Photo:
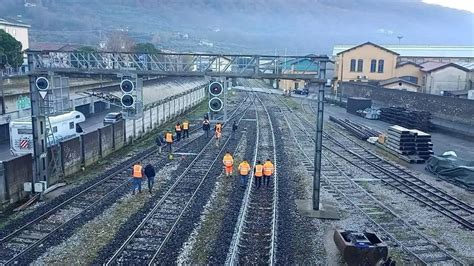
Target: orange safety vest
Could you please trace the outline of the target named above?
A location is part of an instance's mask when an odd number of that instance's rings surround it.
[[[240,175],[248,175],[248,174],[250,170],[250,164],[249,166],[248,162],[241,162],[239,165],[238,170],[240,171]]]
[[[262,177],[263,175],[263,166],[261,164],[257,164],[255,167],[255,171],[254,175],[257,177]]]
[[[172,133],[167,133],[166,132],[165,137],[167,143],[172,143],[173,141],[173,137]]]
[[[218,131],[217,130],[215,134],[217,139],[220,139],[221,137],[221,135],[222,133]]]
[[[187,122],[183,122],[183,124],[182,125],[184,130],[188,130],[189,128],[189,123]]]
[[[216,124],[216,130],[217,132],[221,132],[222,129],[222,125],[220,124]]]
[[[227,167],[229,167],[233,165],[233,158],[230,154],[226,154],[223,159],[223,164]]]
[[[133,177],[136,178],[142,178],[142,166],[137,164],[133,166]]]
[[[181,126],[180,125],[176,125],[175,128],[176,132],[180,132],[181,130]]]
[[[274,170],[274,165],[270,162],[268,161],[264,163],[263,168],[263,174],[266,176],[270,176],[272,175]]]

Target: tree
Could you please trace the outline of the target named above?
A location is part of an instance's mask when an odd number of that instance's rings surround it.
[[[131,52],[133,48],[135,45],[135,43],[130,37],[126,31],[114,31],[110,33],[109,33],[105,44],[105,48],[104,50],[108,52]]]
[[[22,44],[10,35],[3,30],[0,30],[0,69],[4,69],[7,64],[14,68],[21,66],[23,62]]]
[[[136,53],[148,53],[146,54],[160,53],[161,51],[155,47],[152,43],[139,43],[134,46],[133,51]]]

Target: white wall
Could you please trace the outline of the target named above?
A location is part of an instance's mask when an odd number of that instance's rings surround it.
[[[426,92],[432,94],[441,95],[441,91],[450,91],[463,90],[466,88],[467,80],[467,72],[457,68],[449,66],[436,71],[431,72],[426,74]]]

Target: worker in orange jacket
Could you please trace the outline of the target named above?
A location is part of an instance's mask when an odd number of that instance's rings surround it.
[[[184,122],[183,120],[182,127],[182,135],[183,141],[186,137],[189,138],[189,123],[186,119]]]
[[[143,168],[140,162],[138,162],[133,165],[132,174],[132,195],[136,194],[135,193],[135,191],[137,188],[140,194],[141,192],[141,183],[143,178],[143,174],[144,174]]]
[[[233,171],[233,158],[230,152],[228,150],[224,156],[223,161],[223,162],[225,170],[225,173],[227,177],[231,175],[232,175]]]
[[[182,131],[181,126],[179,122],[175,125],[176,139],[176,141],[180,141],[181,139],[181,129]]]
[[[254,168],[254,173],[256,189],[259,189],[261,185],[262,181],[263,173],[263,164],[262,166],[261,161],[257,161],[257,163]]]
[[[267,159],[265,163],[263,165],[263,184],[267,187],[268,187],[270,183],[270,179],[271,177],[274,173],[274,166],[270,159]]]
[[[169,129],[165,134],[165,140],[169,148],[169,152],[172,152],[172,144],[174,139],[173,136],[172,132]]]
[[[246,187],[248,180],[248,175],[250,171],[251,168],[250,165],[247,160],[244,159],[239,165],[238,168],[240,176],[241,183],[241,187],[244,188]]]

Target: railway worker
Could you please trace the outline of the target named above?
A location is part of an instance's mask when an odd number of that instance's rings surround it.
[[[271,177],[274,173],[274,166],[270,159],[267,159],[263,166],[263,184],[267,187],[268,187],[270,183],[270,179]]]
[[[223,164],[225,168],[225,173],[227,177],[231,176],[233,172],[233,158],[230,152],[228,151],[227,151],[223,158]]]
[[[183,120],[182,127],[182,137],[184,141],[185,137],[189,138],[189,123],[186,119],[184,122]]]
[[[241,186],[242,188],[246,188],[246,185],[248,181],[248,175],[250,171],[250,167],[251,168],[247,160],[244,159],[239,165],[238,168],[240,176]]]
[[[140,194],[141,192],[141,184],[144,172],[142,166],[140,162],[138,162],[133,165],[132,176],[132,184],[133,186],[132,191],[132,195],[135,195],[135,191],[137,188]]]
[[[154,184],[155,174],[156,176],[155,168],[149,163],[145,166],[144,173],[146,177],[147,177],[149,193],[151,194],[152,192],[152,188]]]
[[[172,132],[169,129],[165,134],[165,140],[169,148],[169,152],[172,152],[172,144],[174,139],[173,136]]]
[[[181,139],[181,131],[182,131],[180,123],[179,122],[175,125],[176,141],[180,141]]]
[[[263,171],[263,164],[262,166],[261,161],[257,161],[257,163],[254,168],[254,173],[256,189],[259,189],[261,185],[262,181]]]
[[[235,135],[238,128],[238,126],[236,122],[237,121],[233,121],[232,130],[232,139],[235,139]]]
[[[217,131],[221,133],[222,133],[222,124],[219,122],[217,122],[214,128],[215,131],[217,132]]]
[[[216,145],[216,147],[219,147],[220,145],[220,140],[222,136],[222,135],[221,131],[217,131],[216,129],[215,133]]]
[[[203,130],[206,132],[206,136],[208,139],[209,135],[210,127],[210,123],[209,119],[205,118],[204,118],[202,126]]]
[[[162,147],[164,143],[163,144],[162,133],[161,133],[159,134],[158,134],[155,140],[155,142],[158,148],[159,153],[163,152],[162,151]]]

